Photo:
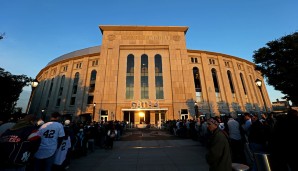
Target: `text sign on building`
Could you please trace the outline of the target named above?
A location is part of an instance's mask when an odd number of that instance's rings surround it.
[[[131,108],[134,109],[146,109],[159,108],[159,102],[157,100],[153,102],[150,100],[146,101],[142,100],[144,101],[138,100],[140,101],[132,101],[131,104]]]

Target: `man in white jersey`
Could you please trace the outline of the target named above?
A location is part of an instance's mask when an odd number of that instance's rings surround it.
[[[58,112],[54,112],[51,116],[51,121],[44,124],[39,128],[39,130],[38,134],[39,134],[41,138],[41,142],[38,150],[35,154],[35,171],[50,171],[54,161],[55,152],[60,146],[62,141],[65,134],[64,129],[62,124],[58,122],[61,116]]]

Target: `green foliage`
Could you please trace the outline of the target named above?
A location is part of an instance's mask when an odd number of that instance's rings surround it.
[[[0,117],[3,119],[7,119],[11,113],[12,114],[15,110],[15,106],[17,101],[18,100],[24,86],[28,85],[32,79],[28,77],[25,75],[13,75],[9,72],[6,71],[2,68],[0,68],[0,81],[1,85],[0,94]]]
[[[256,64],[256,69],[260,71],[264,76],[267,80],[268,84],[273,86],[277,90],[281,91],[290,100],[295,104],[298,104],[298,80],[297,76],[298,72],[298,32],[293,33],[280,38],[280,39],[268,42],[266,47],[263,47],[254,52],[253,59]]]

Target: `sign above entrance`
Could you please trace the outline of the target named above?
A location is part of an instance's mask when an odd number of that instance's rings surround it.
[[[146,101],[132,101],[131,104],[131,109],[158,109],[159,107],[159,102],[157,100],[153,102],[150,100]]]

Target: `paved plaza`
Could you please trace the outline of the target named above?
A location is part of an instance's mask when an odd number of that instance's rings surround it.
[[[208,166],[205,159],[206,148],[197,141],[194,141],[190,139],[184,139],[170,135],[167,131],[149,130],[142,130],[129,130],[123,136],[120,141],[115,141],[113,150],[109,150],[97,148],[94,152],[90,153],[87,156],[72,160],[69,170],[72,171],[96,171],[100,170],[117,171],[123,170],[136,171],[185,171],[190,171],[194,170],[199,171],[208,171]]]

